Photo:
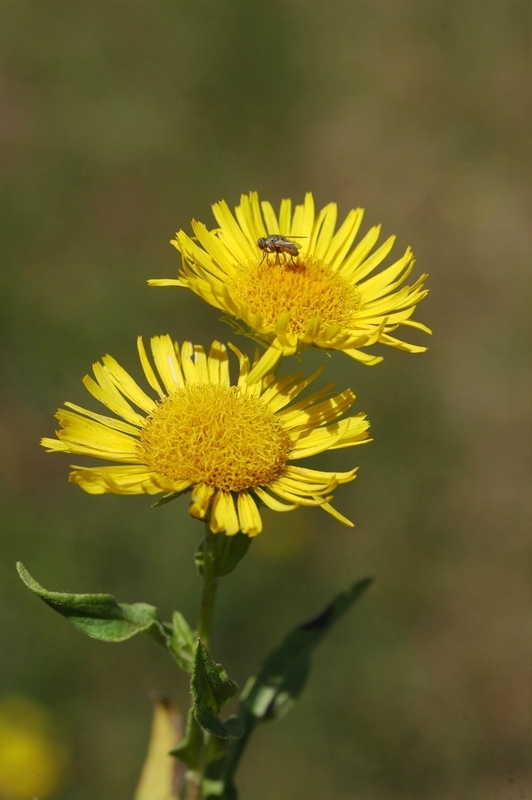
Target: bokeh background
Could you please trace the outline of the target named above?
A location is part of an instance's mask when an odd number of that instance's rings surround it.
[[[398,233],[397,255],[411,243],[432,290],[416,316],[435,330],[426,356],[387,351],[383,365],[368,369],[337,354],[305,353],[304,368],[324,362],[342,387],[352,386],[372,421],[375,442],[321,463],[362,467],[357,481],[337,493],[337,507],[357,521],[353,532],[313,510],[267,516],[266,529],[236,573],[222,585],[213,653],[240,683],[290,626],[317,612],[333,594],[368,573],[378,581],[316,656],[311,680],[301,702],[282,722],[259,729],[239,778],[242,797],[257,800],[511,800],[532,797],[530,670],[531,661],[530,514],[524,498],[530,476],[526,347],[530,331],[529,252],[526,206],[527,159],[526,66],[528,3],[515,0],[405,0],[225,2],[6,0],[1,7],[0,137],[2,144],[2,329],[1,456],[3,521],[0,542],[0,692],[5,701],[21,696],[41,708],[66,759],[61,786],[49,795],[59,800],[120,800],[132,797],[147,743],[153,698],[162,694],[187,707],[187,682],[161,650],[142,637],[117,646],[89,641],[31,595],[16,577],[14,564],[19,558],[46,588],[110,592],[123,602],[153,602],[167,619],[175,606],[194,619],[200,585],[191,562],[200,535],[182,500],[152,511],[149,498],[90,497],[67,483],[68,457],[48,455],[37,445],[40,435],[54,435],[54,411],[65,400],[88,403],[80,378],[108,351],[140,378],[134,338],[167,332],[205,344],[232,335],[213,309],[185,290],[147,288],[148,277],[175,277],[179,259],[168,240],[193,217],[212,222],[210,204],[224,197],[232,206],[251,188],[275,203],[313,190],[318,206],[335,199],[342,215],[359,204],[367,208],[364,229],[381,221],[384,234]]]

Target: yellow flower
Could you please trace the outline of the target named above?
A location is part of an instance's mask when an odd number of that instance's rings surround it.
[[[54,734],[51,721],[43,709],[27,698],[19,696],[9,696],[0,701],[0,797],[4,800],[27,800],[38,795],[43,800],[56,793],[64,779],[67,761],[67,753]]]
[[[316,215],[312,193],[306,194],[303,204],[292,209],[291,199],[282,200],[278,217],[268,201],[260,202],[256,191],[242,196],[233,216],[225,200],[212,205],[218,227],[210,231],[202,222],[192,221],[194,238],[179,230],[173,243],[182,255],[182,269],[177,280],[150,280],[151,285],[188,287],[210,304],[243,321],[256,336],[274,346],[268,366],[283,355],[293,355],[299,348],[312,345],[339,350],[368,365],[379,363],[383,357],[368,354],[361,349],[379,343],[410,352],[424,352],[426,348],[405,342],[391,335],[400,325],[431,333],[427,327],[411,318],[417,305],[428,293],[423,287],[427,275],[422,275],[410,286],[403,284],[416,264],[411,249],[387,268],[372,274],[391,251],[395,238],[391,236],[375,250],[381,226],[373,226],[352,250],[363,216],[363,209],[351,210],[336,232],[337,206],[331,202]],[[259,239],[276,234],[286,237],[299,251],[297,255],[263,251],[257,244]]]
[[[169,335],[150,339],[155,372],[139,337],[138,348],[144,375],[159,400],[152,399],[110,355],[93,365],[95,379],[86,375],[83,383],[91,394],[122,420],[86,410],[69,402],[56,413],[61,426],[57,439],[44,438],[41,442],[48,450],[95,457],[120,463],[110,466],[74,467],[68,478],[89,493],[146,494],[191,492],[190,515],[209,522],[212,532],[260,534],[262,523],[256,500],[276,511],[288,511],[301,505],[320,506],[345,525],[353,524],[329,505],[335,486],[354,480],[357,468],[346,472],[324,472],[292,465],[288,462],[327,451],[368,442],[368,424],[363,413],[339,420],[356,399],[351,389],[334,395],[332,383],[293,403],[322,370],[305,379],[301,371],[276,380],[271,373],[258,381],[250,381],[250,367],[256,366],[261,373],[270,353],[251,363],[235,346],[228,344],[240,362],[238,383],[231,386],[227,347],[214,341],[207,357],[201,346],[173,344]]]

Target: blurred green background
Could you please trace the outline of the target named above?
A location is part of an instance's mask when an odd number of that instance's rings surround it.
[[[140,378],[134,338],[167,332],[205,344],[232,335],[213,309],[185,290],[147,288],[148,277],[175,277],[179,258],[167,241],[194,216],[211,225],[211,203],[224,197],[233,207],[242,193],[254,189],[274,203],[313,190],[318,207],[335,199],[342,215],[359,204],[367,209],[363,229],[382,221],[384,234],[398,233],[397,256],[411,243],[432,290],[416,317],[435,329],[428,354],[416,356],[386,349],[384,364],[368,369],[338,354],[306,353],[302,364],[308,369],[325,360],[342,388],[352,385],[372,422],[373,444],[321,460],[340,469],[360,463],[359,479],[336,493],[337,507],[357,521],[353,532],[313,510],[266,516],[266,529],[238,570],[222,585],[213,654],[240,683],[289,627],[319,610],[332,594],[370,573],[378,582],[318,654],[304,699],[282,722],[259,729],[239,778],[243,799],[432,800],[509,800],[532,797],[530,749],[530,541],[524,495],[529,476],[525,347],[530,331],[526,201],[527,155],[526,3],[436,0],[189,2],[6,0],[1,9],[0,129],[2,172],[2,533],[1,537],[0,686],[2,695],[24,694],[47,708],[57,735],[70,749],[70,766],[57,800],[125,800],[132,797],[147,743],[153,698],[162,693],[187,707],[187,683],[163,652],[142,637],[117,646],[87,640],[30,594],[17,578],[13,563],[19,558],[47,589],[112,592],[122,602],[153,602],[167,618],[175,606],[194,619],[200,584],[191,563],[200,532],[181,501],[151,511],[149,498],[90,497],[67,483],[68,457],[46,455],[37,441],[55,430],[54,411],[66,400],[87,404],[81,377],[107,351]]]

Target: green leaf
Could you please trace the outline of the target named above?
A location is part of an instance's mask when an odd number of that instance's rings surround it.
[[[291,708],[304,687],[310,670],[310,656],[325,635],[331,628],[351,607],[373,582],[373,578],[366,578],[354,584],[349,591],[340,594],[316,617],[300,625],[291,631],[266,660],[256,675],[249,680],[242,695],[241,703],[245,716],[250,715],[257,720],[263,721],[281,717]]]
[[[50,607],[67,618],[78,629],[93,638],[108,642],[118,642],[126,640],[140,633],[145,633],[166,647],[168,643],[167,633],[158,618],[157,609],[150,605],[142,603],[130,604],[119,604],[110,594],[74,594],[47,591],[34,580],[22,563],[18,562],[17,569],[21,578],[28,588],[36,594]]]
[[[196,642],[194,634],[182,614],[178,612],[174,612],[172,619],[172,624],[169,641],[169,648],[171,653],[181,668],[190,674],[193,668],[195,645]]]
[[[238,533],[234,535],[230,536],[220,533],[213,535],[208,531],[200,544],[195,556],[196,565],[200,575],[204,574],[205,559],[211,557],[211,551],[206,548],[207,537],[210,537],[210,545],[214,560],[214,577],[222,577],[231,573],[246,554],[252,542],[252,538],[242,533]]]
[[[239,738],[243,732],[242,726],[238,717],[231,717],[224,723],[220,720],[218,713],[238,691],[238,685],[229,679],[223,666],[214,662],[202,642],[198,639],[195,655],[191,684],[195,718],[204,730],[222,739],[230,739]]]

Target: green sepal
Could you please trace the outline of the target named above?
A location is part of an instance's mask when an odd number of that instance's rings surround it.
[[[172,501],[180,496],[183,492],[172,492],[162,496],[158,501],[152,504],[151,508],[156,508],[164,505]]]
[[[200,543],[195,555],[195,562],[199,573],[202,577],[204,571],[205,557],[211,557],[209,553],[213,552],[214,564],[214,578],[222,577],[231,573],[246,554],[252,542],[252,538],[240,532],[231,536],[221,533],[213,534],[208,531]],[[210,536],[210,546],[212,550],[206,551],[206,538]]]
[[[145,603],[119,604],[110,594],[74,594],[47,591],[34,580],[22,563],[18,561],[17,570],[22,580],[29,589],[36,594],[50,607],[68,619],[79,630],[93,638],[108,642],[118,642],[126,640],[140,633],[145,633],[167,648],[168,638],[165,628],[159,619],[156,608]]]
[[[238,685],[229,679],[223,666],[214,662],[202,642],[198,639],[195,653],[191,684],[195,719],[206,732],[222,739],[236,739],[243,735],[242,723],[238,717],[231,717],[223,724],[217,713],[231,700],[238,690]]]
[[[293,629],[263,663],[257,674],[249,680],[242,694],[241,705],[245,716],[250,715],[257,720],[264,721],[281,717],[289,711],[305,685],[311,666],[310,658],[313,652],[324,636],[331,628],[350,608],[373,582],[373,578],[366,578],[357,582],[347,591],[340,594],[317,616]]]
[[[172,655],[180,667],[186,672],[191,673],[193,668],[195,644],[196,642],[195,636],[188,623],[180,612],[174,612],[172,618],[172,626],[171,626],[168,646]]]
[[[181,491],[175,492],[170,492],[165,494],[156,502],[150,507],[156,508],[164,505],[183,495],[189,493],[191,490],[191,486]]]
[[[242,325],[240,321],[233,317],[225,314],[219,317],[219,321],[229,325],[232,328],[236,335],[240,335],[250,339],[257,344],[266,349],[272,344],[266,338],[261,336],[249,328]]]
[[[188,714],[185,734],[182,740],[174,750],[170,751],[169,755],[177,757],[188,769],[193,770],[197,769],[200,765],[202,754],[204,739],[204,735],[202,730],[195,718],[193,708],[191,708]]]

